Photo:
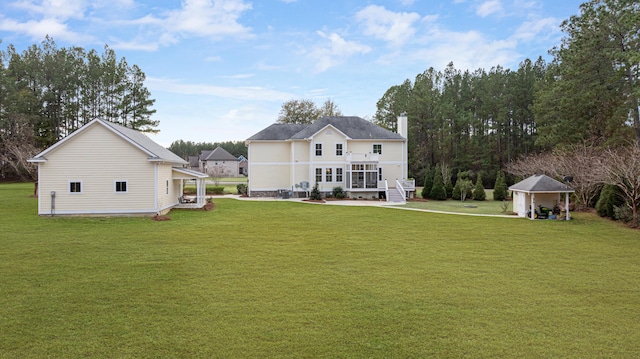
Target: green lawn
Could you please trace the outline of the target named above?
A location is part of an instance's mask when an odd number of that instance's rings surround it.
[[[0,358],[87,357],[134,358],[196,357],[387,358],[635,358],[640,351],[640,233],[587,214],[577,214],[572,221],[540,221],[448,215],[383,208],[319,205],[281,201],[263,202],[217,199],[214,211],[172,211],[171,221],[155,222],[147,218],[41,218],[36,215],[36,199],[28,198],[32,184],[0,185]]]

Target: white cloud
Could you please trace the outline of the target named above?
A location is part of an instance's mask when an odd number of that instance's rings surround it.
[[[0,18],[0,30],[22,33],[26,34],[36,41],[42,41],[47,34],[55,40],[60,40],[75,43],[80,43],[94,41],[92,36],[82,34],[69,30],[68,25],[65,23],[53,18],[47,18],[37,21],[18,22],[16,20]]]
[[[559,27],[561,20],[551,17],[550,17],[527,21],[521,25],[513,36],[515,38],[521,41],[529,41],[543,39],[547,39],[553,35],[561,32]]]
[[[162,22],[167,32],[175,34],[192,35],[207,37],[221,38],[226,36],[241,37],[250,37],[250,30],[238,23],[239,17],[246,11],[251,9],[252,5],[241,0],[185,0],[182,4],[182,9],[167,12]]]
[[[399,46],[403,44],[415,34],[415,29],[412,25],[420,19],[420,15],[416,13],[406,13],[404,12],[398,13],[390,11],[381,6],[374,5],[370,5],[356,13],[355,19],[363,24],[365,34],[387,42],[394,46]]]
[[[72,18],[81,18],[83,17],[87,7],[85,0],[44,0],[40,1],[26,0],[19,1],[12,4],[14,7],[26,10],[30,12],[45,16],[51,18],[67,19]]]
[[[309,55],[309,56],[317,62],[316,69],[318,72],[322,72],[336,65],[346,58],[350,57],[354,55],[367,53],[371,51],[371,47],[352,41],[347,41],[339,35],[335,33],[328,34],[328,35],[321,31],[317,31],[317,34],[324,39],[329,40],[322,45],[315,48]]]
[[[512,38],[501,40],[489,40],[481,33],[477,31],[456,32],[433,27],[427,36],[428,41],[423,48],[413,50],[410,56],[412,61],[422,61],[438,69],[444,68],[452,60],[457,69],[465,69],[490,68],[497,65],[509,67],[514,61],[518,62],[520,55],[517,49],[518,41]]]
[[[480,5],[476,11],[477,15],[481,16],[482,17],[486,17],[490,15],[499,13],[503,12],[503,8],[502,4],[500,0],[488,0]]]

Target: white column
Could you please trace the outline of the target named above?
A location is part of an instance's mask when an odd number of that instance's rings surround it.
[[[566,220],[570,220],[569,207],[569,193],[565,193],[565,206],[566,216]]]
[[[535,219],[535,193],[532,193],[531,196],[531,206],[530,210],[531,214],[530,215],[530,219]]]

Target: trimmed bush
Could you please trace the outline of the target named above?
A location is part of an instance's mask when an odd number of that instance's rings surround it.
[[[322,197],[321,192],[320,192],[318,187],[318,183],[316,183],[312,189],[310,193],[310,199],[313,200],[322,200]]]
[[[239,184],[236,186],[237,192],[240,195],[244,195],[244,196],[248,195],[248,186],[245,184]]]
[[[493,199],[497,201],[503,201],[506,199],[508,190],[504,173],[502,171],[498,171],[494,187],[493,195]]]
[[[333,197],[335,197],[337,199],[343,199],[346,197],[346,193],[344,191],[342,187],[338,186],[336,187],[334,187],[332,191]]]
[[[482,181],[480,174],[478,174],[476,183],[475,187],[473,191],[473,199],[477,201],[484,201],[486,198],[486,194]]]
[[[442,180],[442,174],[438,170],[434,172],[433,184],[432,188],[430,192],[430,198],[437,200],[446,200],[447,196],[446,195],[446,190],[444,184]],[[439,165],[435,168],[439,169]]]

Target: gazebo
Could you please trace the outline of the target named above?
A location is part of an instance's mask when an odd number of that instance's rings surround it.
[[[569,211],[569,194],[575,192],[573,188],[546,175],[534,175],[509,187],[509,190],[513,192],[513,208],[519,217],[527,217],[528,214],[530,218],[535,220],[536,206],[542,206],[552,208],[556,205],[558,205],[562,202],[561,194],[565,193],[565,203],[566,219],[570,220]]]

